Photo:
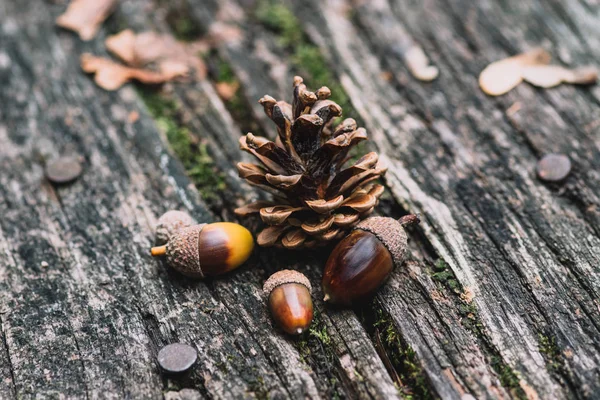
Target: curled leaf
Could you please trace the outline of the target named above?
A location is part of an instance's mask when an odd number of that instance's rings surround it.
[[[568,69],[561,66],[551,65],[538,65],[536,66],[530,66],[523,68],[522,76],[524,80],[536,86],[544,88],[550,88],[558,85],[562,83],[568,83],[586,85],[595,83],[598,78],[598,70],[594,67],[585,67],[574,69]]]
[[[417,45],[413,45],[405,54],[404,57],[406,64],[414,77],[422,81],[432,81],[439,75],[439,71],[437,67],[429,65],[429,60],[421,47]]]
[[[80,59],[82,69],[86,72],[95,74],[95,79],[96,84],[106,90],[112,91],[117,89],[130,80],[135,80],[147,84],[159,84],[169,80],[169,77],[161,73],[154,72],[149,70],[127,67],[105,58],[94,56],[85,52]]]
[[[165,74],[173,77],[185,75],[193,68],[196,72],[196,76],[200,79],[205,78],[206,68],[203,61],[197,54],[202,50],[209,50],[205,42],[186,43],[178,41],[171,35],[148,31],[137,34],[128,29],[109,37],[105,42],[108,50],[130,66],[144,66],[153,63]]]
[[[501,95],[506,93],[522,82],[523,76],[523,68],[527,66],[540,65],[548,64],[550,61],[550,54],[541,48],[537,48],[530,51],[492,63],[485,68],[481,73],[479,77],[479,84],[482,90],[487,94],[493,96]]]
[[[81,39],[85,41],[93,39],[96,35],[101,25],[104,21],[114,10],[118,0],[73,0],[69,5],[66,11],[56,19],[56,24],[61,27],[67,29],[77,32]]]

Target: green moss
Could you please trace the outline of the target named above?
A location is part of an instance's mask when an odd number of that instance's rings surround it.
[[[260,0],[255,12],[255,17],[265,27],[278,35],[279,43],[289,54],[289,59],[294,70],[303,77],[308,85],[316,89],[322,86],[328,86],[332,91],[331,99],[343,107],[344,117],[351,117],[359,120],[358,114],[351,105],[349,98],[329,67],[319,48],[309,40],[303,31],[300,22],[293,12],[284,5],[274,0]]]
[[[396,330],[394,325],[389,315],[379,308],[377,312],[378,317],[373,326],[379,333],[385,351],[394,367],[400,379],[401,383],[399,390],[404,399],[433,399],[434,397],[430,391],[426,376],[418,360],[415,352],[410,345],[404,342]]]
[[[330,377],[329,381],[328,398],[343,398],[342,387],[336,373],[331,367],[337,363],[338,358],[332,342],[332,338],[328,333],[327,328],[318,310],[315,310],[312,323],[308,332],[296,340],[296,346],[300,355],[301,361],[315,371],[326,371]]]
[[[556,339],[554,337],[543,335],[545,334],[539,334],[538,337],[539,348],[540,352],[545,356],[547,369],[551,372],[557,373],[561,372],[564,368],[564,366],[561,352],[556,343]]]
[[[434,271],[431,275],[433,280],[437,282],[441,285],[446,287],[456,294],[461,294],[461,286],[454,274],[448,267],[448,266],[444,260],[440,258],[435,262],[434,267]]]
[[[223,175],[216,168],[205,143],[199,142],[194,138],[188,128],[179,122],[176,103],[157,92],[140,88],[139,93],[160,130],[165,134],[172,149],[181,162],[203,198],[208,201],[218,198],[220,191],[224,190],[226,186]]]
[[[520,379],[517,373],[509,366],[498,356],[491,356],[491,365],[494,370],[497,374],[502,386],[509,390],[512,396],[512,397],[525,400],[527,397],[525,393],[521,387],[519,383]]]
[[[255,380],[251,381],[249,385],[250,392],[254,393],[254,397],[260,400],[264,400],[269,399],[269,392],[265,384],[264,380],[262,376],[258,376]]]

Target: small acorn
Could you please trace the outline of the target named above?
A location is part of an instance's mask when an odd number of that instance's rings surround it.
[[[170,236],[168,244],[151,248],[151,256],[165,256],[168,265],[179,272],[187,276],[198,278],[223,274],[237,268],[247,260],[251,254],[254,246],[254,241],[250,232],[241,225],[227,222],[219,222],[217,223],[194,225],[181,229]]]
[[[157,221],[155,232],[155,245],[163,245],[167,243],[171,235],[183,228],[197,224],[196,220],[186,212],[175,210],[170,210],[163,214]]]
[[[282,270],[272,275],[268,278],[263,287],[263,293],[268,303],[269,309],[273,319],[280,328],[287,333],[293,335],[298,335],[305,331],[311,324],[313,317],[313,305],[311,297],[311,286],[309,280],[302,273],[292,270]]]
[[[403,262],[407,248],[407,235],[403,227],[420,222],[417,215],[407,215],[398,220],[386,217],[372,217],[363,221],[335,247],[326,264],[322,284],[325,301],[341,305],[349,305],[359,302],[374,293],[387,279],[395,266],[399,266]]]

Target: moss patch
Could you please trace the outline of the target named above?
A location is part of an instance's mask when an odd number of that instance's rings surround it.
[[[318,310],[315,310],[313,321],[309,329],[308,333],[300,337],[296,343],[296,345],[302,361],[319,375],[324,375],[330,377],[328,382],[327,393],[326,397],[334,399],[345,397],[342,390],[338,373],[333,367],[337,361],[337,356],[333,347],[332,340],[328,333],[327,329]]]
[[[397,383],[399,391],[403,398],[408,399],[434,399],[435,397],[430,390],[426,375],[422,368],[412,347],[403,341],[403,340],[396,330],[391,317],[375,305],[374,306],[377,310],[377,319],[373,325],[372,335],[376,329],[380,336],[383,347],[399,378],[401,383]]]
[[[206,144],[194,138],[188,128],[181,123],[178,117],[177,106],[174,101],[163,96],[158,92],[142,88],[138,92],[145,103],[160,130],[165,134],[173,151],[182,163],[191,179],[196,186],[204,200],[209,202],[219,197],[219,193],[226,188],[225,180],[221,172],[217,170],[207,148]]]

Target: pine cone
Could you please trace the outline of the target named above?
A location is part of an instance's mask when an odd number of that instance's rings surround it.
[[[237,166],[240,176],[250,183],[273,194],[273,202],[258,201],[237,209],[236,214],[242,216],[257,212],[268,226],[259,234],[257,241],[260,246],[282,246],[288,248],[313,247],[344,236],[350,229],[372,211],[384,189],[382,185],[370,183],[385,173],[386,169],[378,165],[378,156],[374,151],[365,155],[348,168],[342,169],[348,158],[348,153],[351,148],[367,138],[365,128],[357,128],[356,120],[349,118],[332,130],[333,118],[341,116],[342,110],[339,105],[329,99],[331,92],[326,86],[314,92],[308,91],[301,77],[294,77],[293,103],[278,101],[267,95],[259,100],[267,114],[277,126],[278,136],[275,142],[249,133],[240,139],[240,148],[258,158],[261,165],[240,162]]]

